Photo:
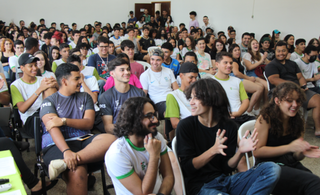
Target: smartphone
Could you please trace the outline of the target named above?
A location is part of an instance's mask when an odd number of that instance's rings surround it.
[[[91,137],[92,136],[94,135],[92,134],[86,134],[88,135],[84,135],[78,138],[77,139],[77,140],[82,141],[83,141]]]
[[[303,89],[306,89],[307,85],[304,85],[300,87]]]

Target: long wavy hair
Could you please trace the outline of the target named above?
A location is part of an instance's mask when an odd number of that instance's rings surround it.
[[[300,87],[296,84],[292,82],[285,82],[278,85],[274,90],[272,94],[272,97],[268,104],[261,110],[260,114],[267,123],[271,125],[270,133],[279,137],[283,136],[285,130],[286,134],[290,134],[295,137],[299,137],[303,134],[304,130],[304,121],[301,115],[300,110],[294,117],[290,117],[287,130],[283,129],[283,117],[282,112],[279,107],[275,102],[276,96],[280,101],[284,101],[291,96],[294,91],[298,93],[299,98],[295,101],[300,102],[300,106],[306,99],[305,94]]]
[[[254,62],[255,61],[259,61],[261,60],[260,47],[260,45],[258,50],[257,52],[256,50],[255,54],[252,49],[252,42],[255,41],[259,44],[259,42],[255,39],[253,39],[249,42],[248,47],[248,52],[251,56],[251,60]]]
[[[213,79],[209,78],[207,79],[201,79],[197,81],[190,85],[186,91],[186,95],[187,99],[191,99],[191,94],[194,94],[197,99],[201,101],[202,105],[205,106],[212,107],[213,115],[213,121],[218,122],[222,121],[223,122],[227,122],[227,121],[230,117],[230,115],[231,111],[229,102],[225,91],[219,82]]]
[[[128,99],[122,104],[122,105],[117,118],[114,128],[114,134],[118,137],[126,136],[130,135],[139,134],[139,133],[143,128],[142,121],[144,118],[144,106],[146,103],[150,103],[154,108],[157,113],[157,111],[156,107],[153,101],[148,98],[144,97],[133,97]]]
[[[52,71],[51,66],[49,63],[48,57],[47,56],[45,52],[38,50],[40,51],[35,52],[34,55],[35,56],[39,54],[41,54],[43,57],[45,61],[44,70],[46,71],[50,71],[50,72]],[[37,76],[42,76],[41,71],[38,67]]]

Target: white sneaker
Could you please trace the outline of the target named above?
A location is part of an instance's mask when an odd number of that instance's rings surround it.
[[[64,161],[63,159],[59,159],[55,160],[52,160],[49,165],[49,176],[50,180],[54,180],[55,179],[63,172],[67,169],[67,165]]]
[[[255,110],[253,108],[252,113],[256,116],[258,116],[260,113],[261,109]]]

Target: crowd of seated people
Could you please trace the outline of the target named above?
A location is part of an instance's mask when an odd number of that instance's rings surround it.
[[[203,25],[199,24],[196,11],[191,11],[189,25],[179,24],[164,10],[151,15],[146,8],[138,20],[130,10],[128,22],[117,23],[113,26],[96,21],[79,29],[75,22],[70,26],[64,23],[59,26],[53,21],[49,27],[42,18],[39,25],[33,22],[27,27],[22,19],[19,24],[0,22],[0,106],[10,106],[18,110],[23,126],[22,131],[30,137],[34,136],[34,117],[40,117],[42,122],[42,149],[44,162],[47,166],[50,181],[60,177],[66,182],[68,194],[87,194],[89,181],[93,176],[87,171],[97,163],[104,162],[117,194],[171,194],[172,190],[181,195],[184,185],[188,194],[320,194],[320,179],[299,162],[305,157],[320,158],[320,149],[303,140],[305,128],[303,118],[298,111],[301,106],[305,112],[311,108],[315,127],[315,136],[320,137],[320,40],[315,37],[309,41],[302,38],[295,39],[291,33],[281,38],[281,32],[276,29],[258,39],[254,33],[243,32],[240,40],[236,40],[236,29],[230,25],[225,31],[215,32],[207,16],[203,16]],[[41,183],[27,168],[18,152],[24,144],[8,138],[0,138],[0,150],[11,150],[21,172],[23,180],[34,194],[41,193]],[[256,129],[240,140],[237,132],[240,125],[257,118]],[[258,160],[254,169],[247,170],[244,153],[253,151]],[[176,137],[177,143],[177,159],[171,149],[171,141]],[[301,176],[292,189],[285,184]],[[159,120],[163,120],[163,133],[158,132]],[[56,182],[47,183],[49,190]],[[97,135],[90,134],[94,130],[98,130]],[[7,137],[1,130],[0,137]],[[177,168],[180,163],[182,172]],[[185,178],[182,184],[181,175]],[[232,175],[235,169],[238,173]]]

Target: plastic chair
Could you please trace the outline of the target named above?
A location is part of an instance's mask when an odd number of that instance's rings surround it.
[[[270,84],[265,72],[264,70],[263,74],[267,82],[268,87],[268,91],[270,91]]]
[[[43,163],[42,154],[42,134],[41,121],[39,117],[35,117],[34,120],[34,130],[35,148],[35,152],[37,157],[37,161],[34,168],[34,175],[38,176],[38,171],[40,171],[40,176],[42,183],[43,194],[46,195],[46,186],[45,177],[49,175],[48,172],[48,167]],[[100,161],[102,162],[92,163],[96,165],[97,166],[91,166],[89,167],[94,167],[94,170],[92,170],[88,169],[88,173],[91,173],[100,170],[101,172],[101,177],[103,189],[103,194],[106,195],[111,195],[108,191],[109,188],[113,188],[112,184],[107,186],[106,183],[105,175],[104,162]]]
[[[136,62],[141,64],[142,66],[143,64],[144,70],[148,70],[146,69],[151,68],[151,65],[149,63],[142,61],[136,61]]]
[[[257,120],[252,120],[248,121],[244,123],[240,126],[238,131],[238,135],[240,139],[241,140],[245,134],[246,131],[249,130],[251,135],[252,131],[253,132],[256,121]],[[252,155],[252,159],[253,161],[252,166],[250,166],[250,162],[248,153],[245,153],[246,161],[248,170],[255,165],[255,159],[252,151],[251,150]]]
[[[181,179],[183,191],[183,195],[186,195],[186,192],[185,187],[183,174],[180,166],[179,159],[177,155],[177,151],[176,147],[177,147],[176,137],[174,137],[174,139],[172,141],[172,149],[174,154],[176,158],[178,163],[177,162],[181,175]]]

